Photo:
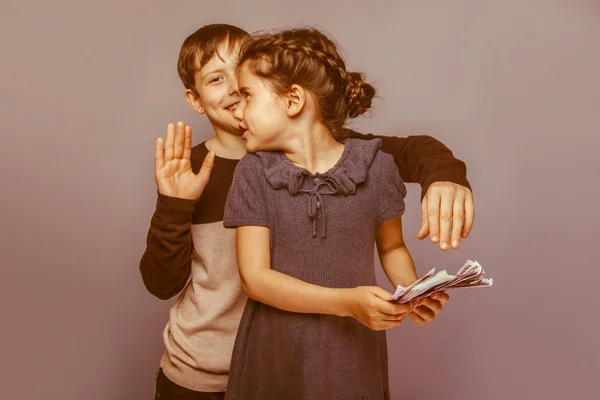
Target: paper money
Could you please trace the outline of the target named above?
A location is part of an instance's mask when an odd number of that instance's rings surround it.
[[[482,267],[477,261],[468,260],[463,266],[455,275],[448,274],[446,270],[439,271],[436,273],[434,268],[418,280],[408,287],[398,286],[390,301],[398,304],[402,304],[428,297],[432,294],[438,292],[461,288],[487,287],[492,286],[493,282],[492,278],[485,278],[485,272]]]

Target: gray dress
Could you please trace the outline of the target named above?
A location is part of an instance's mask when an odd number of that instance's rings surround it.
[[[374,266],[376,232],[383,221],[403,215],[406,190],[391,156],[379,151],[380,140],[346,139],[342,156],[336,165],[325,173],[311,174],[308,170],[295,166],[281,152],[261,152],[246,155],[237,166],[225,209],[224,225],[230,228],[249,224],[270,227],[272,269],[310,283],[331,288],[347,288],[377,284]],[[262,400],[389,399],[386,333],[373,331],[352,318],[323,315],[286,312],[249,299],[243,314],[234,348],[226,399],[243,400]]]

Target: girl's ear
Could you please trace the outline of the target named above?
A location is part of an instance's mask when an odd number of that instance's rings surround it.
[[[303,109],[305,105],[306,101],[306,96],[307,94],[303,87],[296,84],[293,84],[287,93],[285,97],[286,105],[286,110],[289,117],[293,117],[299,114]]]

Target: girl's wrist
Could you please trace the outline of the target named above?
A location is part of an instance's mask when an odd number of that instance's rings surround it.
[[[342,317],[352,317],[351,306],[352,289],[343,288],[345,289],[336,289],[335,302],[334,311],[335,315]]]

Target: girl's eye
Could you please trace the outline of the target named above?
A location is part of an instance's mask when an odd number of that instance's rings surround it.
[[[211,79],[210,82],[211,83],[217,82],[218,81],[224,78],[220,77],[215,77]]]

